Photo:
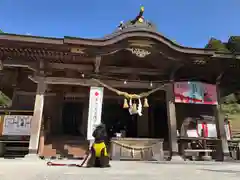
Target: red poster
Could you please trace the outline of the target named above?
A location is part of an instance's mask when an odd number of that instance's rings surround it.
[[[174,84],[175,103],[185,103],[200,104],[204,104],[215,105],[218,103],[217,100],[217,96],[216,85],[209,84],[198,82],[178,82]]]

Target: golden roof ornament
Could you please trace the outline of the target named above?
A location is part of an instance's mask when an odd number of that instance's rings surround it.
[[[144,6],[141,6],[139,12],[135,18],[131,20],[127,21],[125,22],[127,23],[123,23],[123,21],[120,22],[118,26],[118,30],[123,30],[127,28],[134,28],[140,26],[138,27],[150,28],[152,30],[156,30],[156,28],[154,24],[146,20],[145,20],[143,15],[145,10]]]

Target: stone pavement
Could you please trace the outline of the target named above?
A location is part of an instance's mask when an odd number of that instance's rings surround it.
[[[0,180],[96,180],[135,180],[146,180],[144,179],[153,180],[214,180],[218,179],[225,180],[239,180],[240,174],[240,163],[230,163],[204,162],[180,162],[176,163],[172,162],[164,162],[160,163],[154,162],[111,162],[112,168],[105,169],[97,168],[87,168],[65,167],[46,167],[46,161],[42,161],[38,160],[37,161],[21,160],[5,160],[1,159],[0,162]],[[71,163],[70,159],[68,162]]]

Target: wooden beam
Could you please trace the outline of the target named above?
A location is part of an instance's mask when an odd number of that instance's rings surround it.
[[[162,75],[162,73],[157,69],[140,68],[136,68],[132,67],[133,68],[127,67],[107,66],[102,66],[101,68],[101,72],[113,73],[120,74],[131,74],[134,72],[135,74],[148,75]],[[52,63],[48,65],[53,69],[66,70],[64,69],[76,70],[80,72],[86,72],[93,71],[99,70],[95,68],[95,69],[90,65],[84,65],[70,64]]]
[[[133,74],[148,75],[162,75],[162,73],[157,69],[140,68],[128,67],[107,66],[102,66],[101,68],[101,72],[120,74],[130,74],[135,73]],[[75,70],[81,72],[93,72],[98,73],[100,65],[101,59],[100,57],[97,57],[95,63],[95,68],[91,65],[77,64],[73,64],[53,63],[48,63],[47,67],[51,69],[64,70],[68,69],[71,70]],[[4,67],[14,67],[27,68],[36,72],[39,67],[39,63],[38,65],[37,62],[30,61],[19,59],[7,59],[2,62]],[[41,65],[40,69],[42,69],[42,65]],[[40,64],[43,64],[41,61]]]
[[[33,76],[29,76],[29,79],[36,83],[40,82],[42,80],[47,84],[55,84],[68,85],[85,86],[89,87],[90,86],[99,86],[99,84],[93,79],[80,79],[74,78],[56,77],[45,77]],[[123,81],[111,80],[101,80],[101,82],[114,88],[130,88],[149,89],[153,89],[161,86],[163,84],[161,83],[152,83],[152,87],[150,84],[150,82],[144,82],[128,81],[125,85]],[[164,91],[164,86],[163,89]]]
[[[16,95],[30,96],[35,96],[36,94],[36,92],[32,92],[22,91],[16,91],[16,93],[15,91]],[[48,93],[50,92],[44,94],[45,98],[47,96],[55,96],[58,94],[54,93]]]
[[[107,72],[119,74],[131,74],[135,73],[133,74],[148,75],[154,75],[152,76],[158,75],[162,75],[163,73],[159,70],[155,69],[141,68],[132,68],[124,67],[108,66],[104,66],[106,67],[102,67],[101,70],[103,72]]]
[[[37,71],[37,64],[34,62],[23,60],[20,59],[16,60],[11,59],[7,59],[3,61],[3,66],[6,67],[14,67],[27,68],[34,71]]]
[[[86,65],[70,64],[54,63],[49,63],[48,67],[53,68],[51,69],[66,70],[64,69],[75,70],[81,72],[87,72],[92,71],[92,72],[94,71],[94,67],[90,65]]]

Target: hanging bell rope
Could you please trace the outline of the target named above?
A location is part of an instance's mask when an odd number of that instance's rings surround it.
[[[144,103],[143,107],[146,108],[148,108],[149,107],[148,100],[147,98],[144,98]]]
[[[129,107],[126,97],[124,100],[123,108],[125,109],[129,108]]]
[[[132,111],[133,113],[137,113],[137,105],[135,101],[132,106]]]
[[[96,82],[102,86],[112,91],[121,96],[123,96],[127,99],[138,99],[149,96],[151,94],[162,89],[165,85],[161,85],[161,86],[151,90],[147,92],[145,92],[138,94],[130,94],[126,92],[120,91],[104,83],[98,79],[91,79]]]

